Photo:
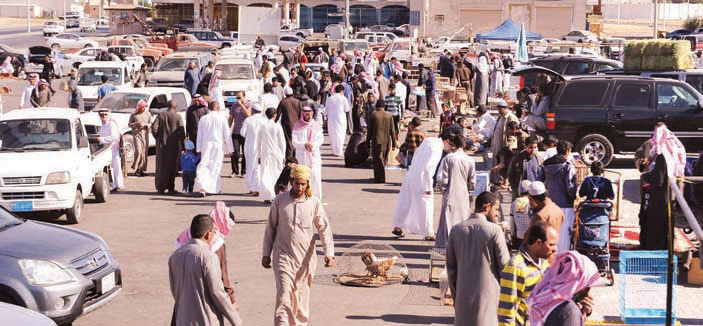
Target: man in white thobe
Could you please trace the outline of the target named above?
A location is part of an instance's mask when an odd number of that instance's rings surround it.
[[[201,153],[201,160],[197,167],[195,185],[195,190],[199,192],[203,197],[207,194],[219,194],[221,191],[221,182],[220,178],[225,151],[230,155],[234,150],[230,130],[225,116],[220,113],[220,107],[218,101],[210,101],[209,106],[210,112],[202,117],[198,124],[198,131],[196,148],[196,152]]]
[[[295,148],[296,158],[299,164],[304,165],[312,169],[310,183],[313,194],[317,199],[322,200],[321,177],[321,157],[320,148],[323,142],[323,138],[322,125],[313,119],[313,109],[307,106],[303,108],[301,120],[295,124],[292,134],[292,141]]]
[[[275,122],[276,118],[276,109],[269,108],[265,110],[267,121],[261,124],[257,142],[258,144],[257,148],[259,155],[260,168],[261,178],[260,191],[261,196],[265,202],[271,202],[275,197],[275,184],[285,164],[286,146],[286,142],[283,130],[280,124]]]
[[[434,213],[433,176],[441,158],[442,152],[444,147],[441,139],[436,137],[428,137],[421,144],[415,152],[413,161],[405,178],[401,187],[396,206],[393,219],[394,233],[404,234],[404,230],[417,234],[424,235],[426,241],[434,241],[433,217]]]
[[[279,97],[275,94],[273,92],[273,86],[268,83],[264,85],[264,95],[262,95],[261,100],[261,104],[262,112],[271,107],[276,108],[278,107],[280,101]]]
[[[345,140],[347,125],[347,112],[350,112],[351,108],[347,99],[344,95],[344,86],[338,84],[335,88],[335,94],[327,98],[325,105],[326,113],[328,120],[328,131],[329,139],[333,154],[339,157],[343,155],[344,140]]]
[[[261,127],[267,120],[261,111],[261,106],[258,104],[252,104],[252,115],[246,118],[242,126],[240,133],[245,139],[244,150],[246,161],[246,166],[249,167],[249,171],[245,176],[246,184],[250,194],[257,196],[259,195],[260,187],[260,179],[261,175],[260,166],[258,163],[259,158],[259,154],[257,146]]]
[[[31,102],[31,97],[32,93],[37,86],[38,76],[36,73],[30,73],[28,76],[27,82],[24,86],[21,96],[20,104],[22,108],[32,108],[33,106]]]
[[[124,178],[122,168],[120,153],[120,140],[121,136],[119,128],[116,122],[110,117],[110,113],[108,109],[102,108],[98,112],[102,125],[100,129],[98,140],[100,143],[110,147],[112,154],[112,158],[111,165],[112,173],[111,190],[116,191],[122,191],[124,187]]]
[[[314,232],[316,228],[323,247],[325,267],[334,267],[334,249],[331,226],[321,203],[318,199],[312,196],[309,183],[310,177],[310,169],[304,165],[299,165],[291,171],[291,191],[280,193],[272,203],[266,228],[263,249],[262,266],[267,269],[273,267],[276,286],[276,301],[274,317],[274,326],[281,326],[295,325],[299,326],[308,325],[309,319],[309,301],[310,291],[317,265],[316,246]]]

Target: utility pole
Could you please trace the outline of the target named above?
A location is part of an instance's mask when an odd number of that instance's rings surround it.
[[[31,31],[31,27],[30,10],[30,0],[27,0],[27,32],[30,33]]]
[[[345,34],[350,36],[351,34],[350,14],[350,2],[349,0],[345,0],[345,20],[346,32]]]
[[[657,39],[658,35],[658,0],[654,0],[654,28],[653,35],[654,39]]]

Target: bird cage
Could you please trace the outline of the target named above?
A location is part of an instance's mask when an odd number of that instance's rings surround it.
[[[398,251],[390,245],[383,243],[376,243],[372,241],[362,241],[345,251],[343,255],[335,260],[338,267],[337,282],[344,285],[366,287],[379,287],[403,283],[407,280],[408,274],[408,269],[404,260],[399,251]]]

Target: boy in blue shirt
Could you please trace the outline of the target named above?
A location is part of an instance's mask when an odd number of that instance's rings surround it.
[[[192,193],[196,176],[196,171],[197,165],[200,160],[200,156],[193,153],[194,147],[195,147],[192,141],[188,140],[185,144],[185,151],[181,157],[182,169],[182,174],[183,192]]]
[[[579,191],[579,196],[585,197],[589,200],[597,199],[604,200],[612,200],[615,196],[612,184],[610,180],[602,176],[604,168],[601,162],[597,161],[592,164],[590,168],[591,172],[594,175],[585,178],[582,183],[581,187]]]

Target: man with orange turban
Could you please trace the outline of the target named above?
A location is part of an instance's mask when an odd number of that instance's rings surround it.
[[[291,170],[291,191],[279,194],[272,203],[266,228],[263,249],[262,266],[267,269],[273,267],[276,286],[276,302],[274,316],[274,326],[293,325],[307,325],[309,321],[309,294],[317,264],[316,247],[316,242],[314,238],[314,229],[316,229],[323,244],[325,268],[334,266],[334,250],[331,226],[320,201],[314,197],[310,188],[311,171],[307,166],[299,165]]]

